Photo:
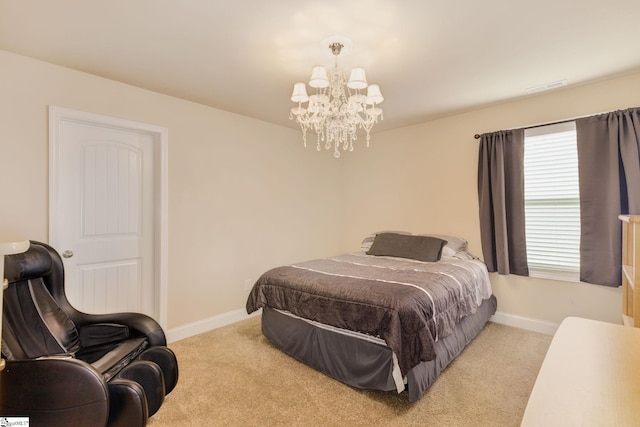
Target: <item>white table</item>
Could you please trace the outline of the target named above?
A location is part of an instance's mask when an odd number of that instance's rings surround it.
[[[562,322],[553,339],[538,375],[522,421],[521,427],[622,426],[640,426],[640,328],[636,328],[574,317],[569,317]]]

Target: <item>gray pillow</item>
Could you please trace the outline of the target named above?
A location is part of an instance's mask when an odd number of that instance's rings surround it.
[[[447,241],[435,237],[427,236],[408,235],[393,233],[381,233],[376,235],[371,247],[366,253],[369,255],[399,257],[429,262],[435,262],[440,260],[442,249]]]
[[[443,249],[442,256],[453,256],[458,253],[465,250],[467,246],[467,240],[457,237],[448,235],[428,234],[421,234],[419,235],[438,238],[447,241],[447,243]],[[413,233],[402,231],[387,230],[374,233],[366,237],[361,243],[361,250],[366,253],[370,248],[377,234],[384,233],[391,233],[407,235],[413,235]]]

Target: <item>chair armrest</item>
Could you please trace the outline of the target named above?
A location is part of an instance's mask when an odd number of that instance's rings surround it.
[[[101,375],[89,365],[84,362],[69,357],[52,357],[32,360],[7,361],[5,369],[0,372],[0,415],[28,416],[32,425],[62,426],[77,425],[92,426],[105,425],[109,414],[109,391]]]
[[[146,336],[151,346],[162,346],[166,345],[166,338],[164,332],[159,324],[152,318],[144,314],[138,313],[121,313],[99,314],[87,314],[83,313],[81,317],[74,318],[77,327],[81,333],[83,327],[91,324],[100,323],[108,323],[124,325],[130,329],[132,336]]]
[[[79,338],[82,347],[89,347],[118,342],[129,338],[130,334],[128,326],[122,324],[106,323],[90,323],[79,328]]]

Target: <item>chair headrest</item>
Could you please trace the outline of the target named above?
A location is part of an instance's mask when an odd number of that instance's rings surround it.
[[[29,249],[23,253],[5,256],[5,277],[10,283],[46,276],[51,272],[53,263],[50,254],[45,247],[31,244]]]

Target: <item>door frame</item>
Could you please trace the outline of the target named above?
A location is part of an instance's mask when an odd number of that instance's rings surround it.
[[[57,220],[56,202],[59,190],[58,176],[59,150],[60,141],[59,134],[61,121],[69,121],[98,126],[148,133],[154,137],[154,180],[155,184],[154,205],[155,220],[154,239],[154,274],[157,279],[155,285],[156,297],[155,306],[159,324],[166,330],[167,326],[168,261],[168,128],[85,112],[49,105],[49,221],[48,225],[49,243],[55,248],[58,241],[55,228],[51,224],[56,224]]]

